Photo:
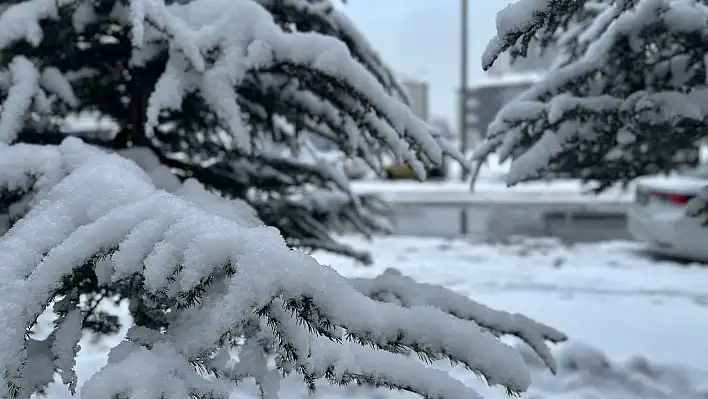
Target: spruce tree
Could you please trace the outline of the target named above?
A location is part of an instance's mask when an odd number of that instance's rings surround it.
[[[392,270],[372,280],[347,280],[292,245],[323,247],[325,233],[299,232],[295,226],[322,226],[330,214],[317,219],[310,210],[329,212],[346,204],[361,206],[347,191],[343,174],[319,161],[298,139],[299,133],[316,131],[335,140],[347,154],[359,154],[380,170],[377,155],[389,150],[424,178],[426,164],[441,162],[444,154],[459,157],[440,136],[396,98],[397,86],[348,21],[325,1],[269,0],[196,0],[182,4],[140,0],[24,0],[0,3],[0,209],[10,228],[0,236],[0,317],[5,325],[0,331],[0,398],[28,398],[51,382],[56,372],[71,390],[78,388],[74,364],[84,326],[101,331],[112,323],[99,310],[102,297],[128,300],[134,322],[122,344],[112,349],[107,364],[81,388],[81,397],[159,399],[228,398],[242,379],[254,378],[264,398],[276,397],[281,376],[297,372],[311,388],[319,378],[338,384],[358,383],[411,391],[432,398],[478,397],[475,392],[447,374],[424,365],[417,358],[454,361],[512,393],[523,392],[531,382],[519,353],[496,339],[509,334],[524,340],[555,371],[555,364],[546,343],[565,340],[564,334],[523,317],[489,309],[440,287],[419,284]],[[115,120],[120,128],[114,137],[64,138],[55,128],[68,115],[92,110]],[[53,331],[44,339],[32,334],[39,316],[48,310],[58,314]],[[297,242],[309,237],[319,243]]]
[[[128,30],[111,22],[107,15],[114,11],[114,1],[100,2],[89,12],[96,13],[96,20],[75,12],[71,18],[78,29],[66,30],[61,23],[43,27],[45,39],[30,54],[39,58],[51,57],[51,64],[61,71],[73,71],[72,81],[77,103],[55,111],[49,124],[25,127],[17,136],[16,142],[43,144],[58,143],[62,137],[56,134],[56,125],[67,112],[97,111],[101,117],[108,117],[119,125],[119,133],[109,139],[83,139],[106,148],[119,149],[138,147],[148,148],[167,166],[182,178],[193,177],[208,187],[230,197],[246,199],[267,223],[279,227],[291,244],[304,249],[321,249],[346,253],[366,261],[366,254],[356,253],[332,237],[332,229],[352,228],[367,235],[386,228],[374,212],[379,204],[361,204],[364,199],[353,198],[339,171],[328,166],[330,160],[315,156],[307,145],[305,133],[323,136],[334,141],[345,157],[355,156],[360,149],[366,150],[366,159],[378,170],[380,148],[376,142],[352,143],[352,128],[377,133],[361,116],[370,105],[353,93],[346,97],[329,95],[347,85],[321,74],[304,73],[295,66],[280,62],[267,67],[250,69],[239,84],[237,106],[244,115],[244,127],[253,133],[245,147],[254,147],[254,152],[243,152],[234,138],[224,133],[216,112],[207,107],[207,101],[190,89],[181,100],[178,109],[167,108],[151,115],[151,129],[145,130],[151,91],[161,76],[169,54],[143,59],[134,50],[134,43]],[[369,44],[341,11],[322,0],[288,1],[257,0],[272,16],[281,29],[294,32],[315,32],[340,39],[360,65],[366,68],[389,94],[405,100],[403,89]],[[350,113],[342,111],[347,100],[355,101],[362,108]],[[4,51],[13,54],[21,49],[11,48]],[[56,60],[54,54],[63,54]]]
[[[561,50],[556,65],[546,79],[528,90],[501,111],[490,126],[488,139],[477,152],[478,158],[498,150],[502,158],[511,157],[515,160],[507,180],[509,184],[537,178],[574,175],[594,183],[592,188],[601,191],[617,183],[626,184],[638,176],[671,171],[696,161],[681,159],[681,153],[695,148],[706,135],[706,25],[708,9],[702,1],[603,0],[599,1],[567,0],[521,0],[499,13],[496,37],[489,44],[483,60],[484,68],[489,68],[501,52],[508,51],[523,55],[531,41]]]
[[[277,227],[291,246],[303,250],[327,250],[354,257],[365,263],[370,261],[369,255],[336,240],[332,234],[353,231],[367,236],[387,231],[386,206],[375,198],[355,197],[341,168],[341,158],[362,155],[375,170],[381,171],[381,154],[391,150],[390,142],[379,143],[375,138],[396,136],[377,114],[376,106],[359,90],[351,90],[351,84],[324,70],[311,69],[284,59],[262,66],[255,65],[244,70],[236,89],[235,107],[244,115],[241,126],[227,126],[222,114],[227,111],[209,105],[222,101],[217,98],[209,99],[188,87],[182,97],[167,92],[168,100],[152,94],[157,82],[164,88],[175,77],[162,72],[175,69],[175,56],[168,65],[169,51],[162,51],[154,56],[138,50],[130,29],[115,22],[115,13],[131,10],[118,10],[115,1],[100,1],[90,6],[83,3],[69,5],[58,10],[57,20],[39,22],[44,36],[35,46],[30,40],[14,41],[1,51],[6,64],[18,53],[42,64],[44,79],[57,86],[59,93],[49,115],[39,115],[14,134],[12,143],[59,144],[64,136],[58,129],[67,115],[94,112],[118,125],[117,133],[107,137],[82,137],[86,142],[119,152],[152,169],[151,157],[182,179],[193,177],[207,188],[229,198],[243,199],[251,205],[265,224]],[[259,0],[281,30],[288,32],[315,32],[340,40],[358,63],[356,67],[365,69],[387,93],[402,100],[404,91],[373,49],[342,12],[323,0],[281,1]],[[66,287],[78,285],[82,293],[92,297],[87,303],[85,325],[96,332],[118,331],[118,320],[95,306],[103,298],[122,297],[121,291],[108,291],[89,276],[76,276]],[[338,145],[342,155],[334,161],[317,153],[306,140],[314,134],[328,138]],[[143,39],[146,46],[159,49],[164,38],[148,28]],[[207,63],[215,63],[220,44],[215,44],[206,58]],[[159,101],[178,101],[180,106],[155,108]],[[419,145],[414,140],[394,149],[401,155],[404,148]],[[233,31],[234,36],[247,35],[255,26]],[[2,29],[9,31],[21,23],[19,19]],[[326,68],[326,57],[337,56],[331,52],[322,56]],[[69,84],[73,92],[69,93],[61,86]],[[59,80],[59,73],[69,81]]]

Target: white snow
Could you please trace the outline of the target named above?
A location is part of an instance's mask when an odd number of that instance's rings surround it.
[[[565,179],[559,179],[551,182],[534,182],[524,183],[509,187],[499,182],[480,181],[475,184],[474,192],[470,191],[469,184],[453,181],[436,182],[432,181],[418,183],[411,181],[355,181],[351,183],[352,192],[358,195],[375,195],[393,204],[412,203],[426,203],[459,205],[464,203],[469,205],[486,204],[541,204],[545,203],[572,204],[599,204],[622,205],[632,203],[634,196],[633,184],[625,189],[619,186],[611,188],[598,195],[589,193],[591,186],[585,186],[579,180]]]
[[[679,265],[669,262],[654,262],[640,255],[641,244],[622,242],[577,245],[563,248],[556,240],[523,240],[508,246],[473,245],[464,241],[402,237],[379,238],[370,244],[351,238],[352,243],[373,250],[375,265],[371,268],[358,267],[352,262],[331,255],[319,254],[318,259],[333,266],[345,276],[372,277],[388,267],[398,267],[402,273],[422,282],[439,284],[490,306],[523,314],[567,333],[571,342],[556,348],[560,370],[558,378],[553,378],[537,365],[532,374],[533,382],[525,398],[571,399],[614,398],[618,399],[683,398],[702,398],[708,390],[708,360],[704,355],[708,349],[704,333],[708,328],[708,294],[704,282],[708,275],[708,269],[701,265]],[[495,399],[505,397],[500,394],[478,388],[483,396]],[[473,378],[465,378],[465,382],[477,387],[483,384]],[[455,376],[461,371],[453,368]]]
[[[559,366],[558,377],[550,375],[531,351],[522,345],[522,355],[531,369],[532,384],[525,398],[567,399],[702,399],[708,392],[708,341],[704,338],[708,327],[708,292],[705,287],[708,271],[704,266],[651,260],[639,252],[641,245],[627,242],[611,242],[563,247],[554,239],[518,240],[508,245],[493,246],[454,240],[391,237],[374,239],[371,243],[355,238],[346,238],[346,243],[373,251],[375,263],[372,267],[363,267],[348,259],[328,254],[315,254],[319,261],[328,264],[347,277],[375,277],[390,267],[397,267],[402,274],[424,283],[439,284],[490,306],[527,315],[568,334],[570,341],[553,349]],[[108,348],[118,343],[121,335],[96,343],[85,337],[77,362],[77,372],[80,384],[105,363]],[[366,388],[332,387],[321,383],[314,397],[322,399],[348,398],[361,399],[414,397],[413,395]],[[489,399],[507,398],[501,390],[489,387],[464,370],[441,363],[437,365]],[[296,378],[288,378],[281,382],[281,399],[307,398],[307,391]],[[238,399],[257,397],[259,391],[253,383],[246,382],[231,398]],[[54,384],[50,389],[50,399],[69,399],[65,388]]]
[[[32,62],[23,56],[16,56],[11,61],[8,69],[11,75],[11,85],[7,91],[7,95],[0,110],[0,143],[6,143],[14,141],[16,135],[22,127],[25,113],[30,107],[39,87],[40,75]],[[4,12],[1,17],[6,17],[7,12]]]
[[[438,398],[480,397],[479,393],[522,392],[540,375],[534,360],[559,373],[556,380],[577,388],[577,375],[593,379],[593,390],[605,389],[603,372],[621,370],[590,347],[573,344],[554,361],[545,342],[563,340],[563,333],[522,316],[486,308],[466,297],[476,291],[489,303],[508,308],[543,305],[526,311],[583,337],[593,326],[602,325],[609,337],[624,337],[620,320],[604,324],[590,318],[599,301],[572,304],[572,313],[558,321],[557,297],[534,299],[533,291],[522,284],[560,280],[566,289],[584,281],[596,288],[613,286],[578,264],[567,277],[528,266],[531,261],[543,262],[547,254],[530,253],[527,245],[500,247],[472,246],[480,252],[497,254],[492,261],[474,254],[464,242],[422,242],[396,250],[396,241],[379,241],[394,258],[387,262],[376,247],[377,266],[366,269],[354,268],[337,258],[319,258],[351,278],[385,270],[383,262],[400,267],[405,275],[390,271],[371,281],[348,279],[304,253],[290,249],[276,229],[262,225],[246,203],[217,198],[192,179],[181,184],[146,148],[106,154],[70,137],[59,146],[10,145],[33,110],[47,116],[79,104],[70,74],[28,54],[14,56],[0,72],[4,96],[0,118],[0,187],[20,190],[25,197],[9,213],[25,216],[0,238],[0,312],[5,327],[0,330],[0,397],[20,388],[22,398],[51,378],[54,368],[64,384],[51,387],[51,396],[80,385],[84,398],[181,399],[190,395],[222,399],[230,397],[235,380],[253,376],[263,397],[272,399],[278,389],[286,395],[302,392],[302,387],[270,370],[266,357],[258,351],[256,340],[268,339],[286,371],[341,383],[368,380]],[[133,0],[115,4],[108,18],[132,31],[132,65],[140,64],[159,54],[167,55],[167,67],[150,94],[146,130],[156,126],[160,112],[180,107],[185,95],[198,91],[230,136],[228,142],[247,153],[259,149],[241,112],[237,90],[249,72],[283,67],[307,69],[340,94],[336,102],[347,115],[332,115],[329,105],[296,91],[307,113],[319,108],[329,126],[345,126],[351,151],[368,151],[380,141],[423,177],[423,166],[414,157],[412,147],[434,162],[446,156],[462,158],[438,133],[380,85],[375,72],[355,60],[346,44],[328,35],[282,30],[264,7],[252,0],[201,0],[182,4]],[[160,315],[170,322],[160,331],[137,326],[122,333],[127,339],[119,344],[81,340],[80,313],[74,309],[79,295],[70,293],[60,301],[66,312],[49,335],[26,338],[26,331],[50,305],[63,278],[92,261],[100,282],[117,282],[133,276],[140,281],[140,297],[151,306],[170,307]],[[29,0],[3,7],[0,17],[0,51],[20,41],[41,45],[45,20],[58,18],[59,11],[75,12],[71,20],[79,30],[96,15],[79,0]],[[683,328],[646,347],[649,352],[660,346],[672,354],[686,352],[669,341],[680,335],[683,344],[697,338],[706,320],[683,304],[683,317],[671,318],[652,308],[651,322],[630,336],[641,343],[656,330]],[[511,36],[548,0],[527,0],[499,15],[498,33]],[[672,392],[656,375],[658,368],[642,364],[644,376],[674,399],[692,391],[691,380],[681,381],[685,390]],[[676,96],[670,92],[624,100],[628,107],[649,107]],[[435,368],[404,355],[413,351],[467,367],[464,373],[437,363]],[[516,335],[535,350],[536,356],[499,342],[498,334]],[[247,336],[236,362],[225,361],[227,339]],[[406,276],[446,285],[464,295],[455,295],[431,285],[415,285]],[[317,192],[302,201],[315,206],[336,201]],[[676,5],[670,20],[697,23]],[[546,151],[572,136],[567,128],[559,138],[548,137]],[[611,248],[592,248],[586,262],[598,262],[598,254],[613,252]],[[680,283],[683,290],[706,279],[702,273]],[[346,19],[335,13],[324,19],[349,29]],[[249,325],[263,326],[262,335],[249,336],[244,331]],[[694,370],[705,366],[684,356],[681,364]],[[552,271],[567,270],[560,257],[553,256]],[[687,113],[674,107],[663,114],[666,119]],[[424,254],[411,263],[404,258],[427,246]],[[378,302],[369,298],[378,295],[394,296],[396,301]],[[566,323],[571,320],[583,320],[582,333]],[[646,314],[626,307],[621,317]],[[601,54],[604,48],[597,41],[588,54]],[[642,22],[625,18],[625,31]],[[471,378],[475,374],[484,378],[492,391]],[[106,351],[109,359],[98,368],[89,358],[105,360]],[[511,272],[503,267],[511,259],[518,259]],[[374,292],[384,280],[390,292]],[[80,354],[76,375],[72,370],[77,350]],[[568,110],[561,103],[555,110],[558,117]],[[204,291],[198,302],[192,304],[191,295]],[[214,379],[206,373],[220,373],[230,378]],[[644,2],[645,10],[656,10],[656,3]],[[328,176],[344,185],[341,173]],[[613,298],[611,308],[621,308],[621,300]],[[694,343],[691,354],[706,352]],[[566,81],[577,68],[564,71]],[[401,349],[395,355],[380,348]],[[533,271],[528,275],[519,271],[523,266]],[[505,145],[521,139],[512,135]],[[603,276],[614,275],[601,266]],[[582,247],[568,252],[576,257]]]

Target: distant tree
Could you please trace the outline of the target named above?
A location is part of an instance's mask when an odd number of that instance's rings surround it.
[[[706,66],[703,60],[706,54],[705,23],[708,7],[701,2],[647,1],[610,1],[552,0],[541,2],[522,0],[501,12],[497,37],[489,44],[483,60],[484,68],[490,68],[501,53],[513,50],[523,55],[531,41],[538,41],[542,46],[559,48],[557,67],[550,72],[545,80],[526,91],[518,100],[504,108],[490,126],[486,143],[478,151],[479,156],[498,150],[502,158],[511,157],[515,160],[508,176],[509,184],[545,176],[574,175],[596,183],[595,188],[602,190],[616,183],[627,183],[639,175],[670,171],[695,162],[695,158],[680,157],[706,136]]]

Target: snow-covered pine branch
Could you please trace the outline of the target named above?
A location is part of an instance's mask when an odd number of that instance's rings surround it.
[[[487,140],[476,153],[479,158],[493,151],[499,151],[502,158],[514,157],[508,180],[510,184],[543,176],[552,176],[573,172],[586,180],[597,182],[596,189],[601,190],[618,182],[625,183],[640,175],[672,170],[681,165],[676,156],[680,151],[693,148],[705,135],[707,104],[705,31],[708,24],[708,6],[700,2],[679,2],[666,0],[600,1],[521,0],[500,13],[497,37],[489,45],[483,63],[488,66],[498,53],[514,46],[523,46],[525,39],[535,35],[553,39],[562,47],[559,67],[549,73],[546,79],[528,90],[501,111],[489,128]]]
[[[555,373],[557,368],[555,360],[545,341],[556,343],[564,341],[568,338],[562,333],[552,328],[531,320],[523,315],[504,312],[491,309],[464,296],[438,285],[419,283],[409,277],[403,275],[396,269],[389,268],[380,275],[372,279],[368,278],[354,278],[349,280],[353,287],[367,296],[380,301],[393,303],[407,308],[415,306],[432,306],[463,320],[470,320],[497,336],[514,336],[525,342],[539,357],[550,370]]]
[[[331,234],[356,232],[369,237],[376,233],[390,232],[390,223],[384,217],[388,209],[386,205],[376,198],[363,198],[352,195],[347,177],[342,169],[344,157],[337,155],[333,158],[319,154],[315,151],[306,151],[309,146],[305,143],[296,156],[291,146],[268,144],[264,142],[258,155],[231,161],[226,158],[209,160],[207,168],[193,168],[203,184],[231,198],[242,198],[257,210],[259,218],[268,225],[278,228],[291,246],[303,250],[324,250],[353,257],[364,263],[370,263],[370,254],[355,249],[333,238]],[[153,150],[142,148],[142,155],[153,160],[146,163],[151,167],[177,166],[177,171],[182,170],[184,162],[158,157]],[[190,164],[203,164],[204,160],[194,159]],[[205,146],[205,156],[213,153]]]
[[[496,59],[504,52],[516,46],[521,50],[520,55],[524,56],[529,42],[541,31],[553,32],[557,26],[563,23],[563,17],[571,14],[588,2],[584,0],[518,0],[497,13],[496,20],[496,35],[488,44],[482,57],[482,67],[486,70],[492,67]]]
[[[412,164],[420,176],[424,175],[423,168],[410,150],[410,145],[417,147],[432,161],[441,163],[440,137],[431,134],[431,127],[414,117],[405,104],[392,98],[366,68],[352,58],[346,45],[335,38],[310,32],[287,32],[281,29],[267,10],[252,0],[239,0],[226,4],[221,0],[202,0],[179,4],[133,0],[125,3],[117,1],[104,10],[82,0],[67,0],[59,3],[48,0],[28,0],[7,8],[0,16],[0,51],[6,52],[19,41],[23,40],[40,49],[44,39],[40,23],[65,23],[59,17],[66,12],[72,15],[75,34],[83,33],[91,24],[109,22],[129,29],[132,48],[128,60],[132,66],[147,68],[149,64],[166,56],[164,71],[154,83],[154,89],[147,100],[145,127],[148,134],[160,124],[160,116],[165,111],[180,111],[186,97],[194,93],[214,114],[230,135],[236,149],[249,153],[253,151],[250,132],[242,115],[238,89],[244,86],[253,72],[266,72],[297,76],[305,88],[324,98],[339,100],[340,109],[361,120],[373,118],[391,126],[387,132],[371,132],[401,159]],[[32,59],[31,54],[16,54],[8,71],[12,85],[4,102],[4,109],[11,104],[18,109],[6,113],[0,134],[5,142],[14,141],[22,125],[19,120],[24,118],[30,104],[36,104],[35,97],[56,94],[68,105],[76,104],[76,96],[70,96],[75,82],[70,81],[61,73],[52,73],[52,84],[41,84],[39,76],[49,68],[63,73],[70,72],[53,64],[52,59]],[[78,107],[83,105],[79,94]],[[349,139],[358,146],[358,139]]]
[[[445,154],[460,157],[438,134],[395,97],[396,84],[347,21],[317,1],[286,2],[291,8],[248,1],[196,0],[183,5],[146,1],[25,0],[0,8],[0,211],[10,216],[11,229],[0,237],[0,263],[2,270],[0,313],[7,327],[0,332],[0,368],[4,381],[0,396],[28,397],[51,380],[55,370],[70,388],[77,386],[72,366],[85,316],[81,294],[105,288],[116,289],[128,300],[135,323],[126,341],[112,350],[108,364],[82,387],[82,397],[108,398],[119,396],[165,399],[187,397],[227,398],[240,379],[253,376],[269,399],[277,391],[278,371],[269,370],[261,340],[271,341],[281,373],[299,372],[308,384],[321,377],[336,383],[357,382],[409,390],[430,397],[479,397],[475,392],[447,375],[399,353],[401,348],[431,359],[445,358],[460,363],[513,393],[524,390],[530,381],[519,354],[470,318],[453,316],[450,310],[426,306],[401,307],[372,300],[350,286],[349,282],[303,253],[290,249],[276,228],[264,226],[257,211],[242,201],[223,199],[205,190],[232,182],[242,190],[235,198],[249,199],[251,178],[269,176],[254,188],[278,194],[283,206],[346,205],[340,192],[323,197],[321,189],[339,188],[356,205],[341,176],[320,165],[297,158],[297,135],[309,131],[331,134],[346,154],[359,154],[375,167],[378,151],[392,151],[423,175],[423,167],[413,153],[435,162]],[[72,112],[96,111],[117,121],[117,136],[91,143],[120,152],[110,155],[70,138],[63,142],[36,127]],[[40,314],[56,299],[54,310],[60,315],[54,332],[42,341],[25,335]],[[321,29],[348,39],[341,41],[318,30],[306,14],[332,22]],[[226,362],[231,347],[239,348],[239,363]],[[291,166],[308,179],[299,180],[283,172]],[[260,162],[264,166],[255,173],[240,173]],[[322,232],[316,224],[309,225],[315,237]],[[293,151],[281,158],[283,145]],[[281,125],[295,127],[290,134]],[[42,145],[12,144],[30,141]]]
[[[191,153],[195,157],[190,160],[168,158],[161,153],[159,148],[135,147],[116,150],[119,154],[132,160],[151,175],[155,175],[157,187],[171,191],[180,186],[180,179],[195,178],[209,189],[214,190],[230,198],[242,198],[257,210],[258,216],[267,225],[277,227],[292,247],[309,251],[324,250],[350,256],[364,263],[370,263],[370,253],[356,249],[333,238],[332,234],[357,232],[368,237],[376,233],[390,232],[391,226],[385,217],[389,206],[375,198],[360,198],[351,194],[348,181],[341,168],[341,158],[328,159],[315,153],[294,155],[292,149],[284,145],[277,146],[280,150],[267,152],[233,161],[215,158],[209,144],[205,143],[202,153]],[[0,205],[0,216],[4,216],[1,209],[9,209],[11,213],[4,215],[10,221],[19,219],[27,207],[18,206],[25,203],[20,194],[13,196],[0,194],[0,198],[9,202],[4,206]],[[27,141],[34,142],[35,137],[44,144],[61,142],[65,136],[61,134],[44,132]],[[85,138],[89,142],[101,146],[101,141]],[[24,138],[29,139],[32,135],[26,134]],[[5,231],[0,224],[0,232]]]
[[[340,38],[350,50],[354,58],[366,66],[384,87],[389,88],[399,96],[406,98],[405,90],[393,74],[383,63],[380,57],[363,34],[356,28],[354,24],[345,13],[336,9],[330,1],[276,0],[257,0],[257,2],[273,13],[298,26],[297,30],[310,30]]]
[[[224,360],[225,352],[236,338],[254,339],[264,321],[270,328],[281,371],[302,373],[307,383],[322,377],[338,383],[360,382],[412,391],[431,398],[480,397],[471,389],[444,373],[386,349],[403,348],[434,359],[445,358],[462,364],[512,393],[521,392],[531,383],[519,353],[473,322],[454,317],[432,306],[401,307],[372,300],[356,290],[332,269],[320,265],[306,254],[289,249],[276,229],[260,224],[246,204],[225,209],[226,202],[192,184],[176,195],[155,188],[149,175],[129,159],[97,150],[71,137],[58,146],[0,145],[0,187],[11,190],[34,190],[32,209],[0,239],[0,262],[3,278],[0,282],[0,312],[6,327],[0,331],[0,371],[4,377],[0,396],[25,398],[52,379],[51,365],[59,370],[65,384],[75,387],[76,376],[71,370],[81,327],[76,298],[68,295],[63,306],[65,315],[47,339],[40,342],[24,335],[54,298],[64,278],[87,266],[102,284],[121,282],[132,285],[131,301],[154,311],[130,330],[126,341],[111,351],[108,364],[82,386],[82,396],[94,398],[131,397],[163,399],[194,397],[227,398],[240,378],[254,376],[268,398],[277,390],[278,373],[266,370],[262,358],[251,353],[234,366]],[[562,336],[536,324],[540,331],[531,337],[557,339]]]
[[[215,0],[178,1],[174,4],[121,0],[94,2],[82,0],[25,0],[0,9],[0,103],[3,109],[2,141],[57,145],[62,137],[55,137],[53,123],[74,112],[96,111],[118,123],[118,133],[114,138],[91,141],[106,148],[150,147],[179,177],[195,177],[203,184],[230,197],[244,198],[245,192],[255,188],[273,197],[303,196],[297,185],[308,184],[320,190],[340,190],[352,199],[341,210],[357,217],[357,226],[379,226],[342,182],[332,181],[325,167],[312,168],[294,160],[276,159],[269,153],[272,142],[297,148],[300,136],[314,131],[331,139],[347,157],[359,156],[383,176],[381,153],[392,152],[423,171],[414,154],[422,155],[421,159],[437,161],[443,152],[460,159],[456,151],[432,127],[414,117],[401,100],[403,91],[365,38],[342,12],[332,7],[328,0],[239,0],[225,4]],[[304,236],[287,237],[291,241],[307,241],[318,248],[343,249],[332,237]],[[270,211],[253,203],[262,218]],[[286,135],[280,125],[288,125],[291,132]],[[317,222],[319,215],[308,215],[309,221]],[[32,103],[32,113],[24,112]],[[297,210],[306,217],[304,207]]]

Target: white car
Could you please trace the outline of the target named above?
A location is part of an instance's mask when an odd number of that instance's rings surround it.
[[[638,178],[635,182],[635,199],[629,210],[627,217],[627,225],[629,233],[634,239],[648,243],[651,251],[659,254],[701,261],[708,261],[708,226],[701,225],[705,218],[694,218],[686,215],[686,204],[698,194],[700,189],[708,185],[708,166],[704,166],[673,175],[665,176],[649,176]]]

